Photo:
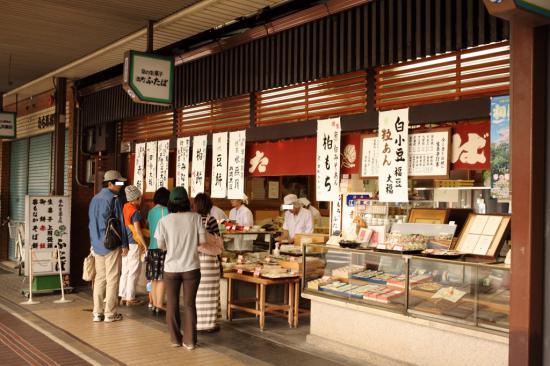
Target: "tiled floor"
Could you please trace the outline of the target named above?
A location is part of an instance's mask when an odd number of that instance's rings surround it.
[[[297,329],[289,329],[284,320],[268,319],[265,332],[258,331],[255,319],[239,319],[231,323],[222,323],[222,330],[217,333],[199,335],[199,347],[193,351],[170,347],[163,316],[156,315],[147,311],[146,306],[119,309],[125,316],[124,321],[112,323],[93,323],[91,311],[92,305],[89,293],[85,290],[75,294],[66,295],[74,302],[66,304],[52,304],[59,296],[38,296],[41,303],[24,307],[14,304],[25,299],[20,296],[21,277],[10,274],[0,274],[0,331],[7,321],[18,321],[41,339],[52,343],[54,346],[45,346],[36,342],[35,347],[46,354],[56,351],[50,357],[61,365],[78,365],[82,364],[107,365],[125,364],[130,365],[199,365],[203,366],[216,365],[247,365],[324,366],[350,364],[308,348],[305,342],[308,326],[303,325]],[[43,365],[38,362],[26,363],[15,357],[9,349],[1,348],[0,354],[1,365]]]

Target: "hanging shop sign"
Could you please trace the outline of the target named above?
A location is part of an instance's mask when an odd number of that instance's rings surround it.
[[[418,133],[413,133],[409,135],[408,140],[409,161],[408,166],[408,175],[412,177],[447,177],[449,172],[449,164],[450,128],[443,128],[441,129],[431,129],[430,132]]]
[[[491,144],[491,193],[494,198],[500,201],[508,201],[510,198],[510,150],[509,146],[510,132],[510,96],[491,97],[491,130],[490,134]]]
[[[246,145],[246,130],[231,132],[229,134],[229,153],[228,162],[227,185],[227,197],[230,199],[241,199],[245,189],[244,184],[245,155]]]
[[[454,170],[490,170],[490,121],[484,121],[479,123],[461,123],[453,126],[451,160],[452,166]]]
[[[355,133],[342,136],[341,171],[342,174],[359,174],[361,166],[360,159],[360,153],[361,135],[358,133]]]
[[[146,143],[136,143],[135,162],[133,183],[141,192],[144,192],[145,163],[146,151]]]
[[[16,113],[6,112],[0,112],[0,138],[16,138]]]
[[[378,177],[379,193],[379,200],[383,202],[408,202],[408,165],[409,161],[408,138],[409,112],[408,108],[404,109],[380,112],[378,128],[379,133],[378,137],[380,143],[378,148],[379,160],[379,173]]]
[[[227,170],[228,148],[228,136],[227,132],[213,133],[212,152],[212,167],[211,190],[211,198],[225,198],[227,195]]]
[[[316,138],[303,138],[274,142],[256,143],[250,144],[247,149],[247,173],[251,176],[281,176],[304,175],[315,175],[316,143]]]
[[[207,149],[207,135],[202,135],[198,136],[193,136],[193,149],[191,181],[191,197],[195,197],[199,193],[203,193],[205,184],[205,168]]]
[[[189,167],[190,137],[182,137],[177,139],[176,164],[176,186],[180,186],[186,188],[184,189],[189,190]]]
[[[157,169],[157,141],[152,142],[147,142],[146,145],[146,188],[145,192],[155,192],[157,185],[157,177],[156,173]]]
[[[170,140],[162,140],[158,141],[157,164],[156,189],[161,187],[168,188],[168,182],[169,172],[168,174],[169,166],[169,150]]]
[[[37,121],[37,125],[38,129],[44,129],[46,128],[55,126],[55,113],[51,113],[53,114],[49,114],[38,117]]]
[[[129,51],[125,53],[124,62],[123,87],[134,102],[141,103],[167,105],[172,103],[173,99],[174,69],[174,62],[172,57],[161,56],[157,55],[134,51]]]
[[[59,270],[57,260],[57,247],[60,251],[61,272],[65,274],[70,273],[70,228],[71,206],[70,198],[65,196],[26,196],[25,201],[25,224],[26,230],[25,237],[25,252],[28,257],[29,252],[28,248],[32,247],[33,263],[32,268],[35,275],[45,275],[56,274]],[[29,266],[25,266],[25,275],[28,275],[28,270]]]
[[[339,194],[340,174],[340,155],[341,129],[340,118],[331,118],[333,119],[318,120],[317,129],[316,164],[316,193],[317,201],[332,201],[336,200]]]

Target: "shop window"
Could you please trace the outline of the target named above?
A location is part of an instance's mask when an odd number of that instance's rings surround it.
[[[256,126],[272,125],[299,121],[360,113],[366,111],[367,79],[365,71],[361,71],[288,86],[266,90],[256,93]]]
[[[212,101],[184,107],[177,111],[177,136],[190,136],[207,133],[244,129],[250,127],[250,95],[242,95],[225,99]]]
[[[170,137],[173,133],[173,112],[164,112],[161,113],[150,115],[137,119],[124,121],[122,125],[122,141],[139,141],[156,140]]]
[[[378,110],[385,110],[406,107],[414,105],[453,100],[471,97],[498,95],[508,93],[510,82],[510,54],[508,41],[495,44],[487,45],[431,57],[378,68],[376,72],[376,106]]]

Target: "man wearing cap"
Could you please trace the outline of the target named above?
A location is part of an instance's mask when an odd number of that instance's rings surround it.
[[[252,211],[246,206],[248,203],[248,197],[243,193],[240,199],[231,199],[230,201],[232,208],[229,215],[229,219],[239,225],[246,227],[252,227],[254,223]],[[233,243],[228,245],[228,249],[237,251],[246,250],[253,250],[253,242],[257,235],[239,235],[231,236],[227,235],[226,237],[233,238]]]
[[[321,215],[318,209],[311,205],[311,203],[307,198],[303,197],[299,198],[299,200],[302,204],[304,208],[311,212],[313,220],[314,226],[317,227],[321,225]]]
[[[300,202],[295,194],[289,194],[284,197],[283,211],[285,211],[283,229],[284,231],[279,240],[287,240],[291,243],[294,242],[295,235],[299,233],[313,233],[313,220],[311,212],[302,207],[302,203]]]
[[[124,221],[121,203],[118,196],[126,180],[118,171],[110,170],[104,174],[104,188],[94,196],[89,205],[89,226],[90,238],[94,256],[96,273],[93,291],[94,308],[93,313],[93,321],[98,322],[102,321],[109,322],[122,320],[122,315],[117,313],[117,306],[118,300],[117,295],[119,284],[121,257],[128,254],[128,242],[126,234],[121,236],[121,247],[111,250],[104,247],[104,240],[107,223],[112,208],[119,221],[121,232],[124,227]]]

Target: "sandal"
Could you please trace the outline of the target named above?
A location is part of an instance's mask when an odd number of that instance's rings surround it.
[[[143,301],[138,299],[134,299],[130,300],[126,300],[126,306],[132,306],[139,305],[143,303]]]

